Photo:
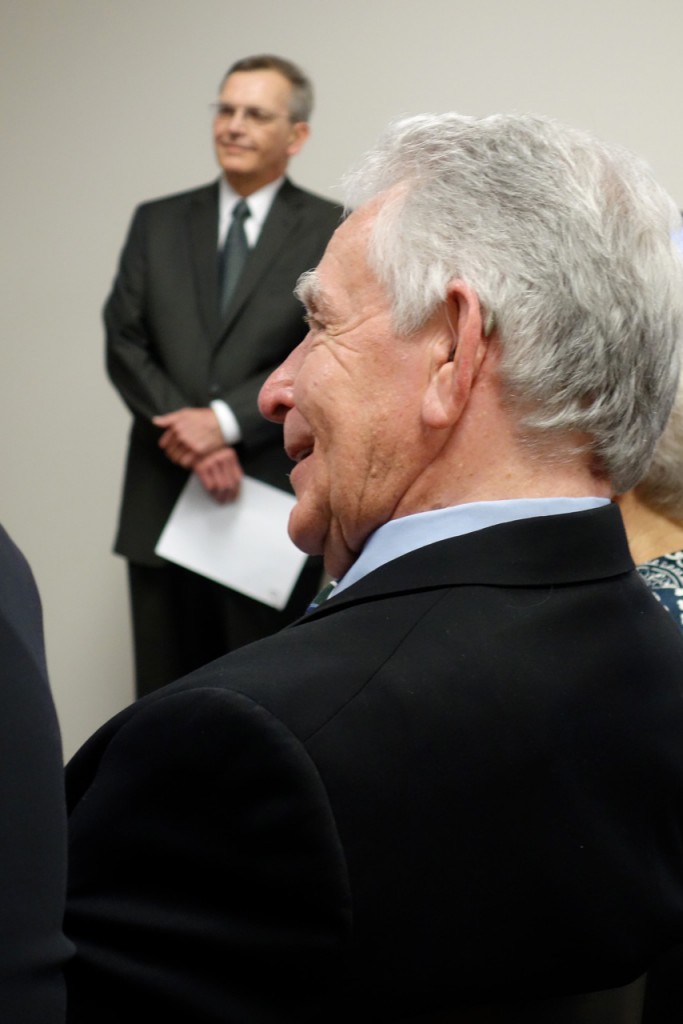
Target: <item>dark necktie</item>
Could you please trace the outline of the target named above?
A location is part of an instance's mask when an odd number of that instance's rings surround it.
[[[249,249],[244,228],[244,221],[249,217],[251,212],[245,200],[241,198],[233,209],[232,219],[219,262],[220,314],[224,315],[243,269]]]
[[[332,580],[325,585],[308,606],[305,613],[307,614],[315,610],[330,597],[337,585],[338,580]]]

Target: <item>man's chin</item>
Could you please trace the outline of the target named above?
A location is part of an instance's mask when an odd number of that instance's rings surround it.
[[[299,499],[290,514],[288,529],[289,537],[299,549],[308,555],[322,555],[326,572],[334,579],[340,579],[355,561],[359,553],[350,550],[345,541],[343,532],[337,520],[318,511],[307,508],[305,498]]]
[[[325,537],[327,532],[326,523],[324,526],[316,521],[314,517],[307,515],[298,501],[290,513],[288,525],[288,535],[297,548],[308,555],[322,555],[324,551]]]

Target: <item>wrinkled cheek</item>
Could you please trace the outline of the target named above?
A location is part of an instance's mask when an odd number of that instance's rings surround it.
[[[344,547],[351,551],[359,553],[372,527],[373,517],[373,497],[366,478],[360,479],[347,473],[346,484],[339,482],[331,487],[330,520],[336,536],[343,539]]]
[[[377,529],[393,518],[396,505],[395,495],[392,487],[393,465],[385,459],[369,458],[361,471],[357,466],[357,471],[353,478],[353,485],[338,493],[332,515],[339,520],[348,548],[359,553],[370,535]]]

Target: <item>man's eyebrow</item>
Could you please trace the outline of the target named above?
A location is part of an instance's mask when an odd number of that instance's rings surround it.
[[[311,270],[302,274],[298,280],[294,292],[295,297],[307,308],[316,307],[320,305],[321,297],[321,287],[316,270]]]

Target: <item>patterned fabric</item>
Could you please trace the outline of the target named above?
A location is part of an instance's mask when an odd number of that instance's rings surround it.
[[[663,606],[673,615],[683,628],[683,551],[679,551],[660,556],[637,567],[640,574]]]

